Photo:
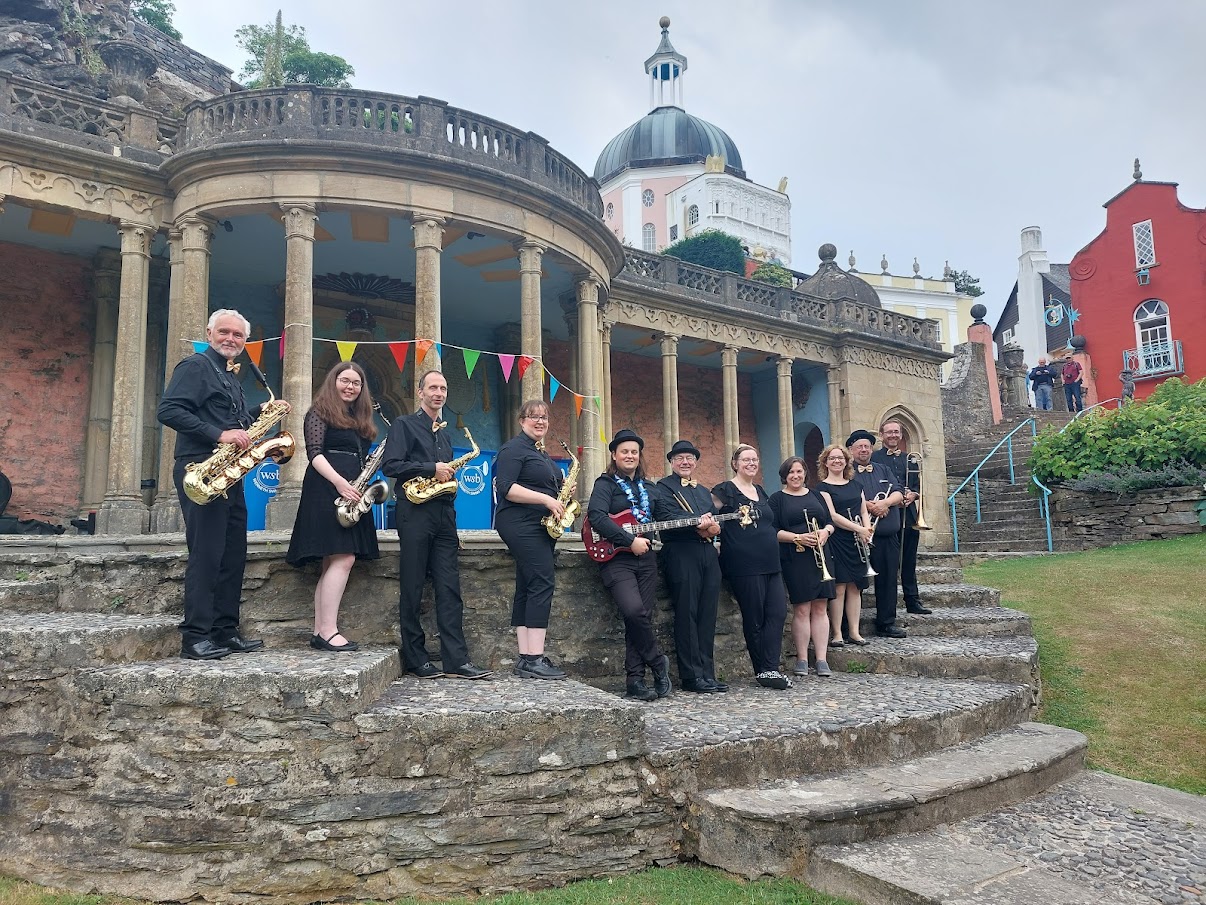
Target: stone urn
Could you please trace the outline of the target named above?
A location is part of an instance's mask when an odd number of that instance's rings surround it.
[[[147,83],[158,67],[158,61],[155,55],[137,43],[121,39],[104,42],[97,47],[97,51],[108,69],[107,86],[111,100],[120,103],[124,101],[128,104],[141,104],[147,97]]]
[[[1024,368],[1024,350],[1021,346],[1011,343],[1009,343],[1002,348],[1002,357],[1006,368],[1013,370],[1020,370]]]

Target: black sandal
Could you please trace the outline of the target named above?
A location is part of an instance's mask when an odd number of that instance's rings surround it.
[[[335,645],[331,644],[329,639],[323,639],[315,633],[310,640],[310,646],[317,650],[323,650],[333,652],[349,652],[358,650],[359,646],[355,641],[348,641],[342,645]],[[336,632],[329,637],[332,638],[340,634],[340,632]]]

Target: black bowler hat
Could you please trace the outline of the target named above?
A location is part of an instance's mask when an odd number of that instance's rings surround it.
[[[702,458],[702,454],[690,441],[684,440],[677,440],[666,455],[666,459],[669,461],[676,455],[683,453],[689,453],[694,455],[697,460]]]
[[[635,431],[625,428],[618,431],[608,445],[609,451],[614,452],[621,443],[632,441],[637,443],[640,449],[643,450],[644,444],[644,440]]]
[[[876,445],[878,441],[876,436],[867,430],[855,430],[848,438],[845,446],[850,447],[856,442],[864,439],[869,441],[872,447]]]

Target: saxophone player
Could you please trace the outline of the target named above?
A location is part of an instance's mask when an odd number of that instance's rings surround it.
[[[286,561],[297,567],[320,560],[321,570],[314,594],[314,630],[309,646],[321,651],[346,652],[358,650],[358,643],[349,640],[338,630],[338,615],[342,598],[352,567],[357,559],[374,560],[380,557],[373,519],[363,517],[350,527],[341,525],[333,501],[338,497],[354,504],[362,495],[351,482],[360,474],[377,431],[371,397],[363,368],[354,362],[341,362],[329,371],[304,418],[303,430],[309,463],[303,481],[301,496]]]
[[[402,666],[410,674],[423,679],[436,679],[444,676],[479,680],[492,674],[475,666],[470,659],[462,625],[463,612],[458,559],[459,544],[453,495],[439,495],[421,503],[412,503],[404,493],[397,493],[396,519],[400,545],[399,560],[399,620]],[[402,483],[413,478],[433,478],[441,483],[454,480],[451,439],[440,416],[448,393],[444,374],[430,369],[418,377],[419,409],[412,415],[395,419],[387,436],[381,471]],[[423,586],[429,573],[433,581],[441,654],[441,667],[433,666],[426,652],[424,633],[420,621],[420,603]]]
[[[217,660],[234,652],[248,652],[263,648],[263,641],[243,639],[239,630],[241,596],[247,544],[247,514],[242,481],[234,481],[225,494],[202,506],[186,494],[183,483],[187,465],[208,458],[216,445],[231,444],[244,451],[252,444],[248,429],[260,413],[260,406],[248,407],[238,376],[237,357],[242,353],[250,331],[250,324],[237,310],[219,309],[212,314],[206,327],[207,348],[182,360],[175,368],[157,409],[157,420],[176,431],[174,479],[185,523],[189,555],[185,576],[181,658],[197,660]]]
[[[544,652],[554,587],[554,549],[556,540],[541,522],[547,513],[561,519],[565,508],[559,498],[562,480],[561,471],[543,448],[549,425],[549,407],[542,399],[524,401],[519,414],[520,432],[500,448],[494,463],[494,483],[498,502],[495,517],[495,527],[515,559],[516,574],[511,623],[516,633],[519,654],[514,673],[523,678],[551,680],[564,679],[567,674],[551,662]]]

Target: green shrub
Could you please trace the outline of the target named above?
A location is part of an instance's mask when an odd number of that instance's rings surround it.
[[[1029,462],[1032,473],[1045,483],[1070,481],[1092,473],[1120,474],[1125,469],[1132,480],[1139,472],[1156,473],[1182,462],[1198,468],[1206,468],[1206,378],[1188,386],[1176,378],[1169,378],[1147,400],[1115,410],[1098,409],[1073,421],[1061,433],[1052,428],[1041,433],[1035,441]]]
[[[718,270],[731,272],[744,277],[746,257],[741,241],[736,237],[717,229],[707,229],[667,247],[662,253],[685,262]]]
[[[788,288],[793,288],[793,280],[791,272],[786,268],[777,264],[769,262],[759,265],[749,277],[753,280],[760,281],[777,287]]]
[[[1206,469],[1182,460],[1151,471],[1135,466],[1125,466],[1114,471],[1098,472],[1088,472],[1062,485],[1069,489],[1084,492],[1101,492],[1128,495],[1144,490],[1167,487],[1175,487],[1206,484]]]

